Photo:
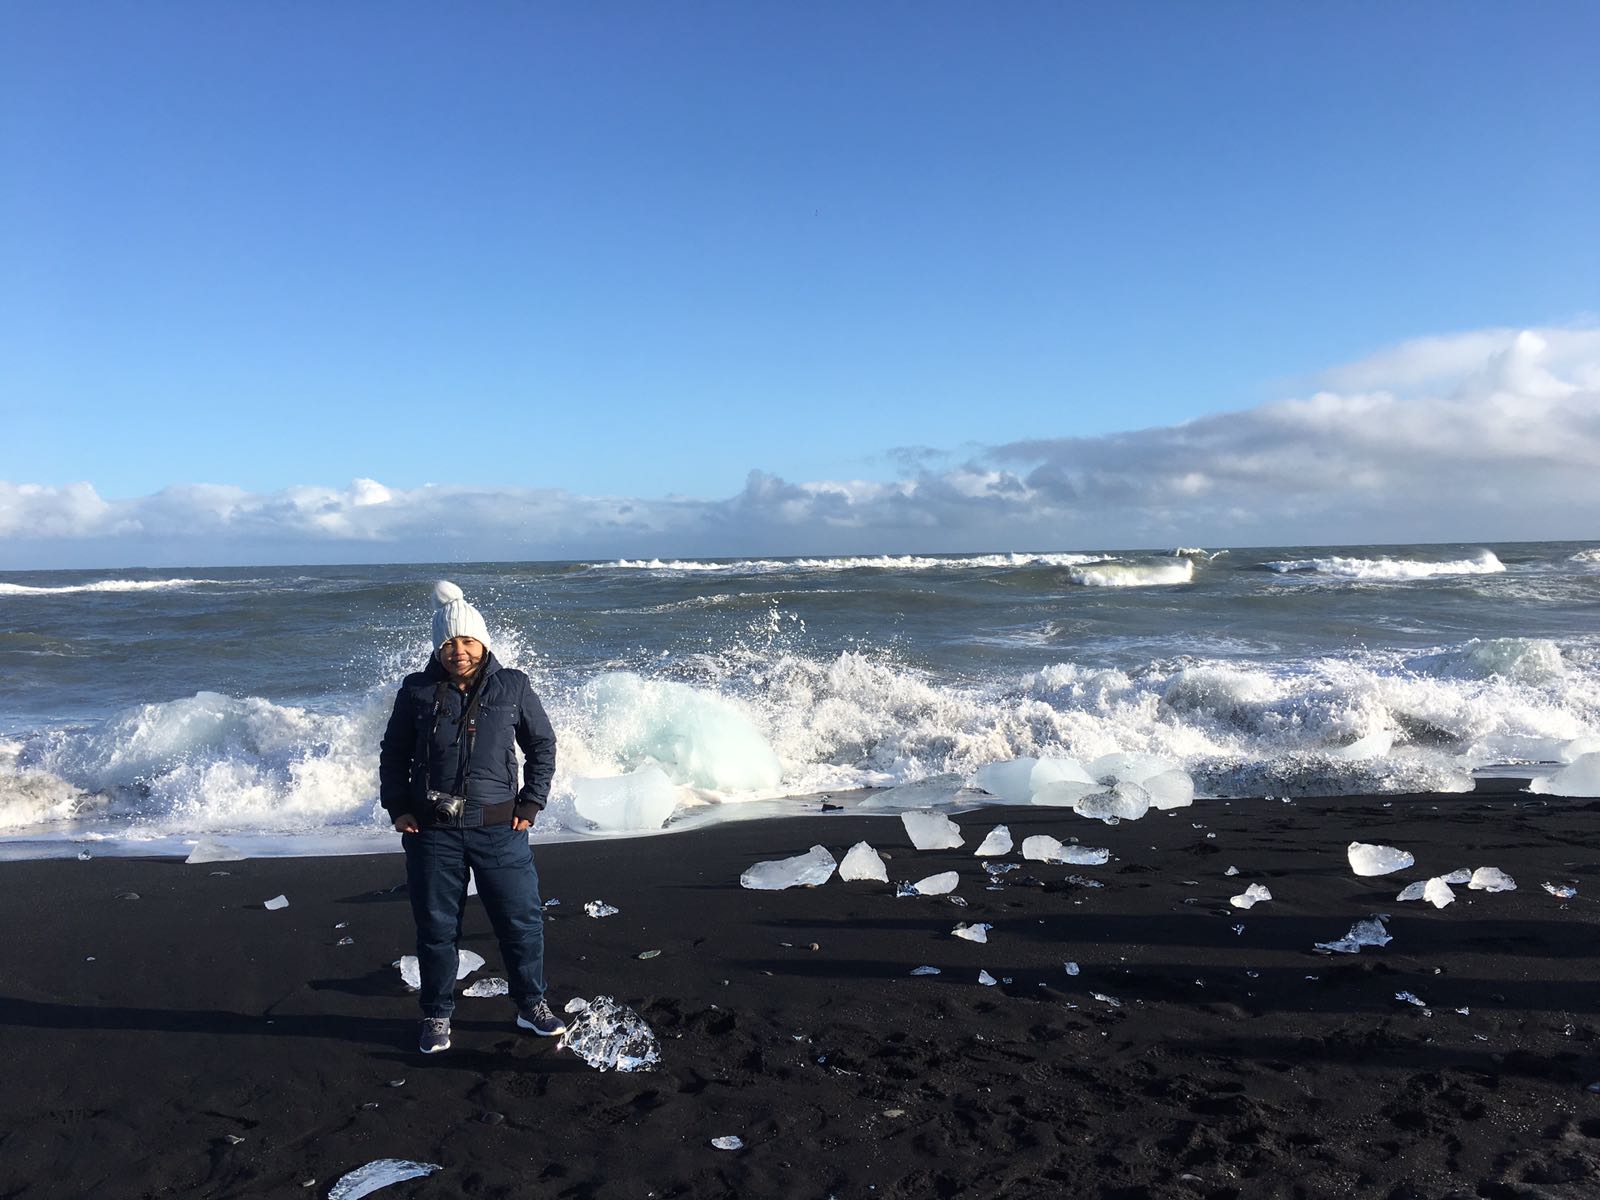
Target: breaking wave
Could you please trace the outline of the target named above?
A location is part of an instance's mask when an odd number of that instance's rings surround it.
[[[733,574],[759,574],[798,571],[833,571],[867,569],[894,570],[927,570],[945,568],[977,568],[998,569],[1033,566],[1066,567],[1102,559],[1103,555],[1079,553],[1009,553],[969,556],[858,556],[827,558],[772,559],[752,559],[729,562],[686,560],[622,560],[592,565],[597,569],[615,569]]]
[[[1361,580],[1411,580],[1453,575],[1479,575],[1505,572],[1506,567],[1491,551],[1484,549],[1472,558],[1449,561],[1431,561],[1384,558],[1333,557],[1270,561],[1262,565],[1268,570],[1283,574],[1313,574]]]
[[[1194,562],[1191,558],[1184,557],[1176,559],[1136,561],[1104,560],[1069,569],[1068,574],[1074,583],[1085,586],[1102,587],[1130,587],[1182,585],[1192,582],[1194,574]]]
[[[82,584],[51,586],[33,586],[0,581],[0,595],[26,596],[31,595],[59,595],[75,593],[110,593],[164,591],[203,585],[220,585],[223,581],[204,579],[177,578],[162,580],[103,580]]]

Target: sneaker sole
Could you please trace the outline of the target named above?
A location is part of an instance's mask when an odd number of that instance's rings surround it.
[[[431,1047],[419,1047],[419,1052],[425,1054],[431,1054],[441,1052],[450,1048],[452,1043],[447,1039],[442,1045]]]
[[[559,1036],[567,1031],[567,1026],[563,1024],[554,1029],[548,1031],[539,1029],[535,1024],[527,1021],[519,1015],[516,1020],[517,1026],[535,1033],[540,1036],[549,1037]]]

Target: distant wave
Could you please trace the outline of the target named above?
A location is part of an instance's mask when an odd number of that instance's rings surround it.
[[[1133,561],[1103,560],[1069,570],[1069,577],[1076,583],[1084,586],[1109,587],[1170,586],[1190,583],[1193,579],[1194,563],[1192,559],[1181,558],[1173,561]]]
[[[860,556],[788,559],[752,559],[733,562],[714,562],[691,560],[621,560],[595,565],[596,568],[736,574],[774,573],[788,571],[829,571],[858,569],[923,570],[942,568],[978,568],[997,569],[1032,566],[1070,567],[1103,559],[1102,555],[1079,553],[1010,553],[966,557],[944,556]]]
[[[1568,561],[1580,564],[1590,568],[1600,568],[1600,548],[1589,548],[1575,553],[1570,556]]]
[[[0,582],[0,595],[55,595],[75,593],[113,593],[173,590],[199,585],[220,584],[224,581],[204,579],[177,578],[164,580],[102,580],[84,584],[53,586],[34,586]]]
[[[1451,575],[1479,575],[1505,572],[1506,567],[1491,551],[1482,550],[1474,558],[1440,562],[1402,559],[1338,557],[1270,561],[1264,564],[1266,569],[1278,573],[1297,573],[1314,574],[1361,580],[1409,580]]]

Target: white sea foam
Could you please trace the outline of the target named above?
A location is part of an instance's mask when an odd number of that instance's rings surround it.
[[[1490,550],[1480,550],[1473,558],[1448,561],[1432,561],[1384,558],[1333,557],[1270,561],[1264,564],[1268,570],[1282,574],[1305,573],[1360,580],[1412,580],[1451,575],[1477,575],[1503,573],[1507,568]]]
[[[716,573],[729,575],[853,570],[857,569],[916,570],[978,568],[995,569],[1032,566],[1067,567],[1103,559],[1103,555],[1079,553],[1008,553],[968,556],[855,556],[823,558],[777,559],[751,559],[728,562],[685,560],[622,560],[592,565],[596,568],[681,572]]]
[[[161,580],[102,580],[81,584],[50,586],[33,586],[0,581],[0,596],[28,596],[61,595],[77,593],[115,593],[177,590],[202,585],[223,585],[224,581],[204,579],[176,578]]]

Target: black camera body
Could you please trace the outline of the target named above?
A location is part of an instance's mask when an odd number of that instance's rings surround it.
[[[452,824],[459,821],[466,804],[467,797],[429,789],[425,795],[432,806],[434,821],[444,824]]]

